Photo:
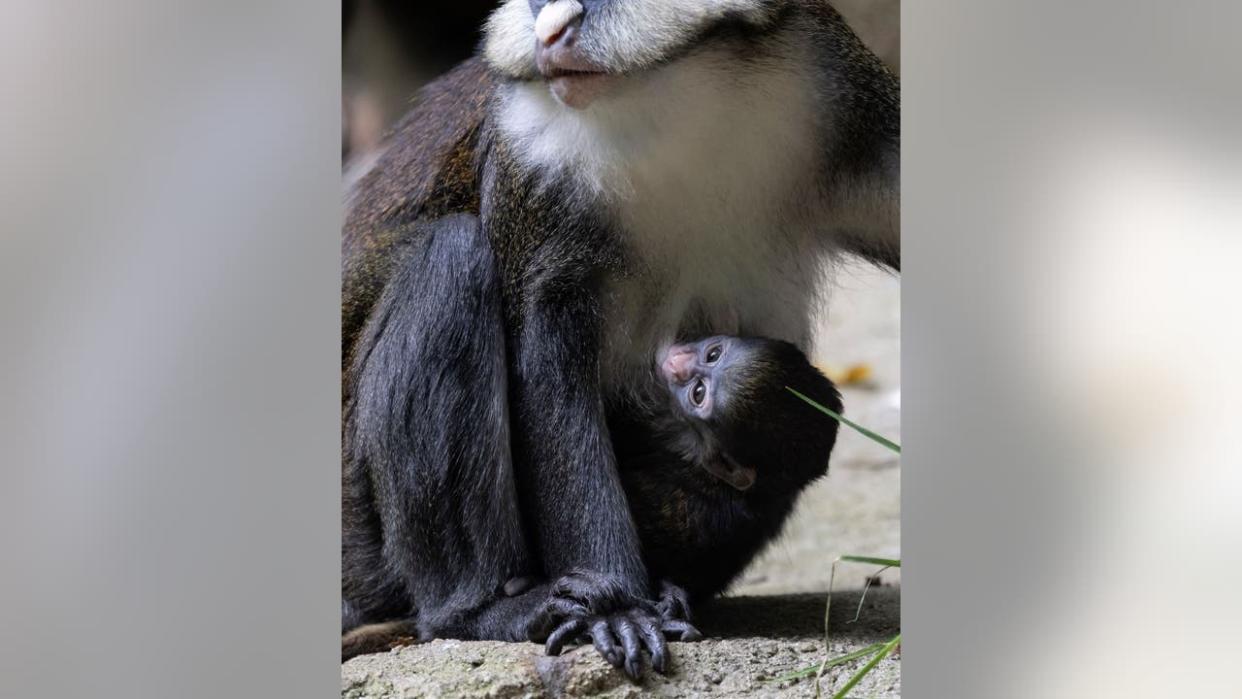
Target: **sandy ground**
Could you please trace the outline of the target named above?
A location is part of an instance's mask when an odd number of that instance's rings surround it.
[[[782,537],[745,573],[731,591],[735,594],[767,594],[826,590],[831,563],[838,555],[849,554],[894,558],[900,555],[900,468],[897,456],[849,428],[842,428],[830,462],[829,476],[806,490],[796,513]],[[822,322],[812,357],[830,375],[861,364],[869,368],[873,378],[864,386],[842,387],[846,417],[900,444],[900,285],[898,277],[864,266],[848,266],[838,271],[826,319]],[[837,572],[837,588],[860,587],[874,569],[843,565]],[[899,570],[890,570],[881,575],[885,582],[899,582]]]
[[[823,627],[824,594],[805,594],[760,597],[735,597],[719,600],[696,619],[708,639],[694,643],[670,643],[673,661],[668,677],[649,672],[638,682],[631,681],[600,659],[592,647],[581,647],[557,657],[546,657],[538,645],[485,642],[438,641],[353,659],[342,668],[342,698],[365,699],[384,697],[738,697],[806,697],[815,695],[812,679],[782,680],[782,676],[807,667],[824,657]],[[899,624],[899,591],[888,586],[870,591],[857,623],[850,623],[860,603],[857,590],[834,593],[832,626],[837,629],[828,651],[834,657],[891,637]],[[851,692],[852,697],[892,697],[900,695],[900,658],[887,658]],[[827,670],[822,685],[827,697],[849,678],[857,664]]]
[[[823,617],[832,561],[841,554],[900,557],[900,465],[893,454],[843,427],[827,477],[807,490],[783,536],[745,572],[727,596],[700,610],[696,621],[708,638],[695,644],[673,643],[674,668],[668,677],[649,675],[635,684],[599,659],[592,648],[580,648],[557,658],[544,657],[536,644],[439,641],[352,660],[342,666],[342,696],[351,699],[390,697],[529,697],[584,696],[744,697],[815,696],[810,681],[781,681],[777,678],[829,656],[835,657],[891,637],[899,631],[900,605],[899,571],[885,571],[859,608],[860,591],[875,567],[841,564],[836,579],[829,647],[824,651]],[[843,389],[846,416],[900,443],[900,283],[896,277],[862,266],[839,269],[828,315],[823,319],[813,356],[831,374],[862,363],[871,369],[869,384]],[[900,658],[889,658],[850,694],[859,697],[900,696]],[[829,670],[822,687],[827,696],[844,683],[860,663]]]

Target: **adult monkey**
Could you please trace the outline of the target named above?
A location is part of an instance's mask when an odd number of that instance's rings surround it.
[[[680,628],[657,607],[624,496],[607,427],[608,415],[642,413],[656,383],[655,352],[675,340],[716,334],[766,336],[805,347],[822,259],[844,251],[898,269],[899,98],[897,81],[822,0],[508,0],[489,20],[482,54],[430,86],[400,125],[388,152],[352,195],[343,244],[344,439],[343,628],[405,617],[419,637],[544,639],[554,648],[569,635],[588,632],[607,657],[619,640],[633,674],[639,645],[647,647],[658,670],[666,663],[662,631]],[[523,577],[557,580],[528,590],[505,590],[506,582]]]

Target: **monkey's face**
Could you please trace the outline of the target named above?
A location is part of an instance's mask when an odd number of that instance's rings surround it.
[[[698,460],[711,474],[741,491],[754,486],[760,467],[766,471],[762,479],[776,490],[801,485],[822,474],[837,431],[836,423],[819,414],[786,390],[790,385],[837,412],[841,409],[839,396],[831,382],[811,366],[804,354],[791,344],[770,339],[717,336],[695,342],[675,344],[664,350],[658,358],[658,370],[668,389],[676,415],[691,429],[709,457]]]
[[[659,372],[672,397],[675,409],[688,419],[704,424],[717,431],[734,431],[743,423],[762,421],[766,406],[783,393],[785,384],[798,372],[813,371],[801,353],[789,343],[757,337],[714,336],[694,342],[674,344],[663,350],[658,358]]]
[[[527,81],[544,80],[561,103],[582,109],[626,79],[641,79],[641,74],[676,59],[722,23],[756,27],[766,26],[789,0],[508,0],[492,14],[485,31],[484,56],[493,68],[513,78]]]
[[[711,422],[718,404],[726,403],[728,388],[721,389],[727,368],[740,361],[742,352],[738,338],[722,337],[712,337],[698,342],[675,344],[667,348],[659,359],[659,370],[669,389],[676,409],[689,418],[706,423]]]
[[[744,340],[719,336],[692,343],[672,345],[661,354],[660,373],[666,383],[673,402],[673,412],[682,417],[688,429],[683,431],[683,444],[692,443],[695,462],[713,476],[739,490],[749,490],[755,483],[756,472],[754,467],[734,459],[727,444],[720,439],[725,431],[718,417],[728,413],[730,394],[729,368],[746,364]]]
[[[718,336],[691,343],[675,344],[664,350],[659,358],[659,371],[669,390],[675,413],[682,417],[698,441],[710,447],[702,450],[706,456],[697,461],[713,475],[738,490],[746,491],[755,483],[756,470],[752,464],[743,463],[734,458],[729,442],[739,419],[745,419],[745,411],[737,408],[750,400],[744,394],[749,378],[762,363],[758,358],[763,340]]]

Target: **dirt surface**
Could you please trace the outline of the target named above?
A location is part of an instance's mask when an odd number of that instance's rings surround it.
[[[826,591],[832,561],[844,554],[896,558],[900,557],[900,465],[898,456],[844,426],[830,461],[829,476],[807,489],[784,533],[741,577],[730,593],[744,595]],[[842,386],[845,416],[900,444],[900,279],[866,266],[848,266],[836,271],[827,317],[822,320],[812,355],[816,364],[840,384],[835,374],[859,365],[867,367],[872,377],[861,385]],[[836,589],[861,588],[874,568],[843,564],[837,572]],[[884,582],[900,582],[900,571],[892,568],[881,575]]]
[[[811,679],[784,680],[780,677],[808,666],[825,656],[822,629],[825,596],[818,594],[724,598],[704,608],[697,622],[708,638],[697,643],[670,643],[673,665],[667,677],[649,671],[636,683],[603,661],[591,647],[579,647],[558,657],[545,656],[538,645],[488,642],[437,641],[350,660],[342,669],[342,696],[347,699],[391,697],[754,697],[811,696],[814,692]],[[890,637],[899,624],[898,591],[884,586],[870,590],[857,623],[849,623],[858,609],[859,595],[856,591],[834,594],[832,626],[837,629],[829,652],[833,657]],[[885,659],[853,692],[857,696],[898,696],[900,689],[899,658]],[[825,672],[824,689],[847,679],[852,670],[837,668]]]
[[[557,658],[545,657],[539,645],[484,642],[438,641],[354,659],[342,666],[342,696],[347,699],[414,697],[814,697],[811,680],[783,681],[776,679],[829,657],[836,657],[891,637],[899,631],[900,606],[899,570],[886,570],[859,609],[860,592],[875,566],[840,565],[832,603],[831,642],[825,651],[823,635],[825,603],[832,561],[842,553],[897,558],[900,553],[900,465],[894,455],[844,427],[830,463],[829,476],[807,490],[783,536],[744,573],[727,596],[697,610],[696,622],[707,638],[697,643],[671,643],[672,669],[666,678],[649,672],[636,684],[604,662],[591,647],[577,648]],[[833,374],[864,363],[872,376],[865,384],[843,389],[846,416],[900,442],[899,280],[863,266],[839,269],[829,313],[822,323],[813,355],[817,363]],[[888,658],[850,693],[858,698],[900,696],[900,658]],[[822,688],[828,697],[862,664],[858,662],[826,671]]]

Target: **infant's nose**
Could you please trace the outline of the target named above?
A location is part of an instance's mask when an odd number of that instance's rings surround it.
[[[662,370],[667,380],[679,383],[685,383],[690,378],[694,364],[696,353],[694,349],[683,346],[673,346],[668,352],[662,364]]]

